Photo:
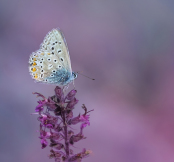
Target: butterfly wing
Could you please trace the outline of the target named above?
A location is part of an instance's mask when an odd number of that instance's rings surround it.
[[[42,44],[41,45],[39,50],[35,52],[30,55],[29,65],[29,69],[30,73],[34,79],[38,82],[50,83],[55,84],[65,85],[72,81],[73,79],[71,66],[70,57],[66,41],[62,33],[59,29],[54,29],[48,33],[44,39]]]

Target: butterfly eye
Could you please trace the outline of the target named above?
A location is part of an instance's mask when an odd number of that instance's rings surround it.
[[[63,58],[59,59],[62,61],[63,61]]]
[[[58,50],[58,53],[61,53],[61,50]]]

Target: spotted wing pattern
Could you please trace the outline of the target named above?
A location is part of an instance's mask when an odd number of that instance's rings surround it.
[[[62,33],[59,29],[54,29],[48,33],[44,39],[42,45],[41,43],[40,48],[38,51],[34,52],[30,55],[29,64],[29,70],[32,77],[35,81],[40,82],[53,84],[66,85],[71,82],[74,78],[72,74],[71,66],[70,57],[67,45],[64,37]]]

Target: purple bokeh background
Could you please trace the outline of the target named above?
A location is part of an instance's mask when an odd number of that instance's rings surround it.
[[[39,123],[34,115],[30,115],[34,110],[37,100],[31,92],[40,92],[47,96],[53,95],[53,91],[55,86],[43,84],[36,84],[31,78],[28,71],[28,61],[30,53],[38,49],[46,34],[53,28],[59,27],[63,32],[67,41],[71,57],[72,67],[74,71],[81,71],[85,74],[96,79],[92,81],[80,75],[75,83],[78,92],[77,97],[80,101],[76,108],[75,113],[83,112],[80,107],[84,102],[88,109],[96,109],[91,114],[91,125],[84,130],[87,139],[80,141],[76,146],[76,152],[80,151],[84,147],[93,151],[92,156],[84,160],[84,162],[174,162],[174,9],[174,1],[170,0],[148,0],[144,1],[132,0],[49,0],[0,0],[0,54],[1,58],[0,71],[0,162],[54,162],[47,157],[49,153],[49,149],[42,150],[38,136]]]

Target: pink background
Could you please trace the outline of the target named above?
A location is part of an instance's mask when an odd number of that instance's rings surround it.
[[[129,1],[127,0],[0,0],[0,54],[1,58],[0,69],[0,162],[51,162],[47,156],[49,153],[49,149],[42,150],[38,136],[39,123],[36,116],[29,115],[35,110],[37,100],[31,92],[40,92],[47,96],[53,95],[54,86],[43,84],[36,84],[31,78],[28,71],[28,61],[30,53],[38,49],[47,32],[56,27],[61,28],[67,41],[71,57],[72,67],[74,71],[81,71],[85,74],[96,79],[95,81],[90,80],[80,75],[75,83],[78,92],[77,97],[80,101],[76,107],[75,114],[77,115],[79,111],[83,112],[80,107],[84,102],[88,109],[96,109],[91,114],[91,125],[84,130],[87,139],[79,142],[74,150],[78,153],[84,147],[93,151],[92,156],[84,160],[84,162],[174,162],[174,9],[174,4],[173,0],[148,0],[144,1],[134,0]]]

